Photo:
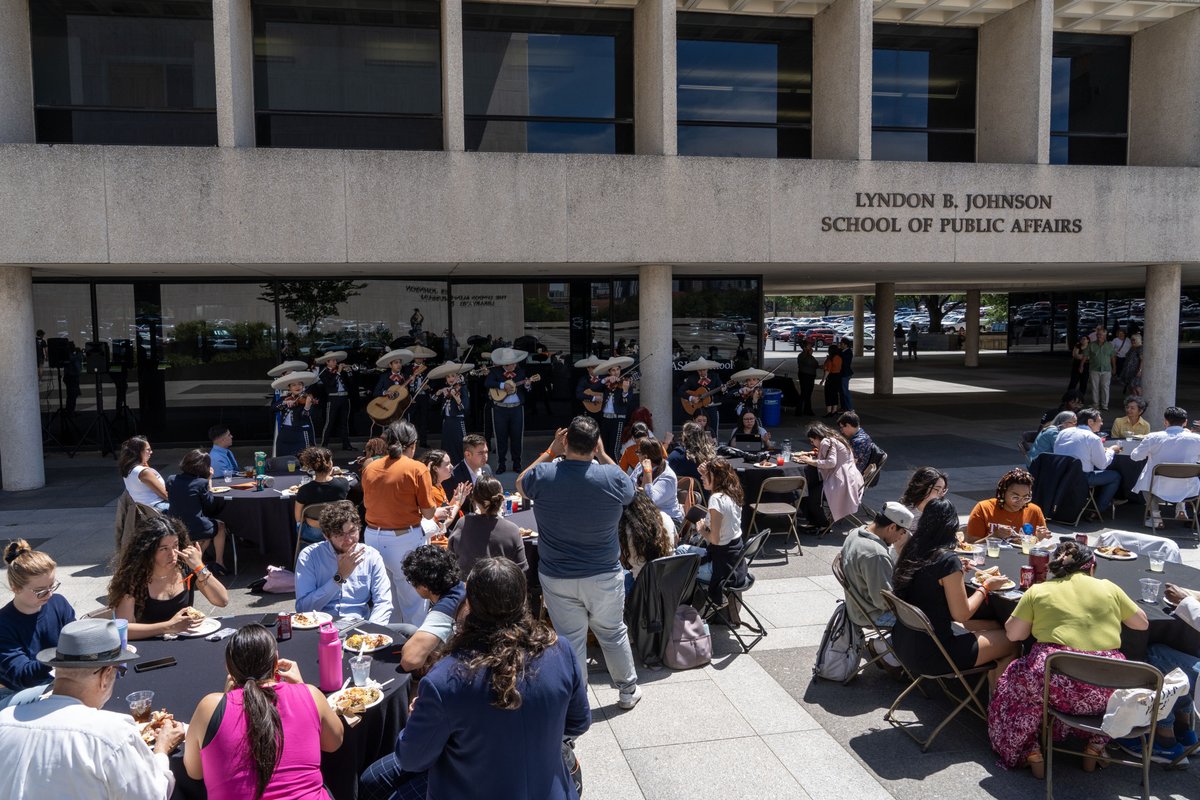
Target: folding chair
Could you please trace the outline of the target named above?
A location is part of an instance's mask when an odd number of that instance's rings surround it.
[[[874,657],[862,664],[856,672],[844,681],[843,685],[846,685],[872,665],[881,661],[889,654],[901,665],[901,669],[912,678],[911,673],[903,666],[891,645],[890,636],[891,628],[878,625],[865,608],[857,594],[853,592],[847,583],[842,564],[842,555],[839,551],[835,556],[832,565],[833,575],[842,588],[847,602],[851,603],[860,616],[868,620],[868,626],[871,630],[865,635],[865,640],[868,644],[869,652],[874,653]],[[876,653],[869,643],[876,640],[883,644],[883,651]]]
[[[873,442],[871,454],[866,468],[863,473],[864,493],[876,484],[888,458],[888,454]],[[866,502],[861,502],[859,511],[868,521],[878,515]],[[856,513],[849,516],[856,526],[865,524]]]
[[[1155,491],[1157,479],[1191,479],[1200,478],[1200,465],[1196,464],[1170,463],[1163,463],[1154,465],[1148,492],[1150,496],[1149,501],[1145,505],[1143,516],[1144,523],[1149,524],[1151,519],[1151,508],[1156,503],[1170,503],[1157,495]],[[1180,501],[1186,509],[1191,509],[1193,537],[1200,538],[1200,493]],[[1162,533],[1166,534],[1165,525]]]
[[[1091,755],[1053,742],[1052,721],[1057,720],[1072,728],[1092,734],[1104,734],[1102,727],[1103,715],[1077,715],[1055,709],[1050,703],[1050,689],[1053,676],[1062,675],[1095,686],[1114,689],[1146,689],[1154,692],[1149,724],[1132,730],[1128,737],[1137,737],[1142,743],[1142,758],[1138,758],[1105,755],[1101,758],[1109,762],[1142,767],[1143,800],[1150,797],[1150,765],[1159,703],[1163,682],[1163,675],[1157,668],[1142,662],[1113,659],[1095,655],[1067,652],[1056,652],[1047,657],[1045,664],[1042,732],[1047,800],[1052,800],[1052,766],[1054,752],[1069,753],[1086,757]]]
[[[800,500],[805,487],[805,478],[801,476],[778,476],[766,478],[761,485],[756,501],[749,505],[753,513],[747,530],[750,535],[757,533],[757,515],[786,517],[790,523],[787,533],[796,541],[799,555],[804,555],[795,519],[800,512]],[[774,494],[794,494],[801,495],[792,503],[780,501],[764,501],[764,496]],[[786,543],[784,551],[786,561],[788,555]]]
[[[880,593],[896,615],[898,625],[903,625],[913,631],[925,634],[937,648],[949,669],[939,674],[918,674],[914,681],[898,696],[884,716],[884,720],[893,726],[901,729],[920,745],[922,752],[926,752],[940,732],[965,708],[987,723],[987,710],[980,693],[984,687],[988,672],[996,666],[995,661],[963,670],[957,667],[935,634],[927,617],[920,609],[899,598],[892,591],[884,590]],[[958,702],[951,712],[937,725],[929,736],[923,740],[917,737],[910,729],[917,723],[900,721],[894,717],[894,713],[900,704],[911,691],[918,689],[924,680],[931,680],[937,683],[947,697]],[[957,697],[945,683],[952,679],[956,680],[965,692],[965,696]],[[968,677],[975,677],[974,683],[968,681]]]
[[[677,501],[681,504],[685,516],[695,503],[695,479],[688,477],[680,477],[677,482]]]
[[[301,523],[297,524],[296,531],[296,546],[293,561],[293,566],[298,560],[298,556],[303,547],[313,542],[305,542],[300,535],[301,529],[301,524],[308,521],[313,527],[320,528],[320,523],[319,523],[321,512],[330,504],[326,502],[315,503],[304,506],[301,512]]]
[[[754,585],[754,577],[749,571],[750,566],[771,533],[769,529],[756,534],[745,547],[741,555],[720,587],[720,595],[723,602],[719,605],[715,604],[709,599],[706,584],[698,581],[697,586],[705,588],[705,600],[700,613],[706,622],[716,621],[727,626],[738,642],[744,653],[748,653],[767,633],[763,624],[749,605],[744,601],[744,594]],[[738,612],[736,619],[730,615],[730,609],[738,609],[749,615],[755,624],[742,621]],[[738,626],[744,626],[756,636],[748,643],[738,632]],[[738,577],[744,565],[746,577],[745,582],[740,582]]]

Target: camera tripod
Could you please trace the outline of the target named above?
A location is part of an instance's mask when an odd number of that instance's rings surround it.
[[[66,410],[63,397],[63,386],[62,367],[54,367],[57,376],[58,398],[58,408],[48,418],[43,428],[44,442],[47,446],[52,443],[60,447],[66,447],[65,441],[79,442],[80,432],[73,419],[73,415]],[[56,418],[60,429],[58,438],[52,433]]]
[[[101,375],[98,371],[93,374],[95,385],[95,394],[96,402],[95,417],[90,425],[68,453],[69,457],[73,458],[95,432],[95,443],[99,448],[102,456],[111,455],[116,459],[116,452],[112,428],[103,406],[103,394],[101,384]]]

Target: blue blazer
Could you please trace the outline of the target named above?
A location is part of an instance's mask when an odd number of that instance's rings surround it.
[[[578,797],[562,760],[562,739],[577,736],[589,729],[591,719],[586,682],[575,654],[565,639],[561,638],[530,664],[519,685],[523,705],[517,710],[502,710],[491,705],[490,676],[485,670],[470,677],[456,656],[447,655],[424,677],[411,715],[397,742],[396,755],[403,770],[413,772],[427,770],[428,796],[431,800],[573,800]]]

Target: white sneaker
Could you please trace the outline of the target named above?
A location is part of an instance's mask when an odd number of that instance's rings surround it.
[[[635,685],[632,691],[629,692],[623,691],[619,693],[618,707],[625,710],[632,709],[638,703],[642,696],[642,691],[639,686]]]

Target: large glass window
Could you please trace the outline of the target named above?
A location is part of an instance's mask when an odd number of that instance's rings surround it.
[[[681,155],[762,157],[767,158],[806,158],[811,156],[812,60],[811,23],[807,20],[699,13],[679,13],[677,24],[677,79],[678,151]]]
[[[149,0],[132,4],[114,0],[38,0],[30,5],[37,142],[51,143],[158,145],[216,145],[217,139],[212,11],[211,3],[198,0]]]
[[[381,0],[339,3],[331,0],[323,5],[256,1],[253,7],[255,35],[255,99],[258,146],[266,147],[299,147],[399,149],[442,149],[439,4],[430,0]]]
[[[467,150],[511,152],[633,153],[632,12],[621,10],[466,3],[464,7],[463,58]]]
[[[872,151],[874,160],[974,162],[975,158],[975,125],[977,34],[975,29],[882,24],[875,24],[874,29],[872,107]]]
[[[1054,164],[1085,164],[1124,165],[1127,160],[1128,117],[1131,41],[1129,37],[1060,33],[1055,33],[1053,48],[1050,161]]]

